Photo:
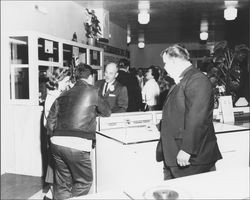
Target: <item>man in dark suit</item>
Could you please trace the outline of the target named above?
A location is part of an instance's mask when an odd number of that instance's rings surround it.
[[[106,67],[105,72],[105,79],[97,81],[95,84],[96,87],[100,88],[99,92],[100,92],[109,103],[111,108],[112,113],[115,113],[126,112],[128,105],[128,99],[127,88],[117,81],[116,82],[116,78],[118,75],[118,71],[117,64],[113,63],[109,63]]]
[[[163,106],[162,120],[161,125],[161,143],[163,152],[164,170],[164,180],[169,179],[206,172],[211,171],[211,169],[215,169],[215,162],[222,158],[221,154],[219,150],[213,124],[213,93],[212,86],[208,78],[191,64],[189,60],[189,53],[185,48],[179,45],[173,45],[163,51],[161,55],[165,64],[164,68],[175,81],[175,85],[170,90]]]
[[[120,59],[118,63],[119,70],[118,72],[119,74],[116,80],[127,87],[128,95],[128,105],[127,112],[133,112],[140,111],[140,110],[142,106],[142,100],[141,89],[139,85],[139,83],[136,76],[131,73],[129,73],[129,61],[126,59]]]

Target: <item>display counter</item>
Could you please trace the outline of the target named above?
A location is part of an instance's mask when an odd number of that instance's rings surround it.
[[[171,190],[175,191],[179,194],[179,199],[249,199],[249,166],[244,168],[238,168],[230,169],[222,171],[217,171],[205,173],[173,179],[171,180],[154,183],[149,180],[147,182],[143,182],[139,185],[135,186],[127,186],[127,188],[124,188],[124,192],[129,195],[133,199],[155,199],[153,193],[160,190],[162,191]]]
[[[149,179],[151,180],[158,181],[162,180],[162,164],[155,161],[155,150],[159,137],[159,133],[155,126],[155,120],[152,112],[142,112],[140,113],[133,113],[115,114],[108,118],[100,118],[100,129],[97,133],[96,138],[96,186],[97,192],[103,192],[109,190],[119,190],[129,184],[133,180],[134,182],[139,184],[141,181]]]
[[[113,114],[108,118],[100,118],[99,129],[96,136],[97,141],[96,146],[95,173],[96,171],[96,192],[103,192],[111,190],[115,190],[119,191],[131,184],[131,180],[136,185],[142,182],[150,180],[153,182],[162,181],[163,179],[163,162],[156,162],[155,153],[160,134],[155,125],[161,120],[161,111],[151,111],[149,112],[123,113],[117,114]],[[236,126],[232,124],[225,124],[214,121],[214,125],[218,143],[223,159],[216,163],[216,167],[219,172],[229,168],[244,167],[249,166],[249,128],[242,126]]]
[[[131,180],[129,185],[128,185],[119,191],[113,190],[88,195],[74,198],[71,200],[84,199],[149,199],[163,199],[168,199],[163,197],[170,191],[174,191],[178,195],[178,199],[240,199],[245,200],[250,198],[249,189],[249,167],[244,167],[242,168],[238,168],[230,169],[222,171],[216,171],[178,178],[170,180],[164,181],[155,182],[150,179],[143,181],[139,184],[134,184],[134,180]]]

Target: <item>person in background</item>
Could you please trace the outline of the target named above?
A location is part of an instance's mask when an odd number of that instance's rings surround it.
[[[51,107],[56,98],[60,95],[63,91],[68,90],[72,87],[73,87],[71,82],[70,81],[70,75],[68,71],[64,69],[59,73],[54,74],[52,79],[50,78],[46,85],[47,89],[47,93],[44,105],[44,118],[43,123],[44,121],[44,127],[46,127],[47,123],[47,117],[49,113]],[[54,164],[53,160],[51,157],[50,145],[50,141],[47,135],[46,136],[47,150],[46,150],[48,158],[48,164],[45,178],[45,182],[49,185],[48,190],[43,199],[44,200],[49,200],[53,198],[53,190],[54,176],[53,172]],[[56,73],[58,70],[60,69],[56,69]]]
[[[128,95],[128,105],[127,112],[133,112],[140,111],[141,109],[142,103],[141,90],[137,80],[136,76],[129,73],[129,61],[126,59],[120,59],[118,63],[118,67],[119,69],[118,73],[119,73],[116,79],[119,82],[127,87]]]
[[[172,86],[173,85],[175,84],[173,79],[169,76],[165,70],[163,68],[163,71],[162,71],[158,80],[158,83],[160,88],[160,92],[158,104],[158,109],[161,110],[162,110],[163,106],[164,103],[166,98],[169,91]]]
[[[62,93],[54,102],[50,110],[47,120],[47,128],[51,137],[50,139],[51,143],[51,152],[55,162],[54,173],[54,199],[68,199],[77,196],[86,195],[90,190],[93,180],[93,176],[90,156],[90,152],[92,148],[92,143],[95,139],[96,123],[96,115],[105,116],[110,116],[111,112],[108,102],[99,94],[98,89],[91,85],[93,82],[93,77],[94,71],[89,65],[81,63],[76,66],[75,72],[76,84],[70,89]]]
[[[144,86],[142,90],[142,95],[143,103],[145,104],[144,109],[144,111],[152,111],[157,109],[158,99],[160,93],[160,89],[158,84],[157,81],[159,77],[159,75],[158,68],[157,70],[154,66],[150,66],[147,71],[146,76],[147,81]]]
[[[164,180],[207,172],[215,169],[215,165],[216,161],[222,158],[221,154],[219,150],[213,124],[213,91],[212,86],[208,78],[191,64],[189,60],[189,54],[186,48],[176,44],[165,49],[161,54],[165,66],[164,67],[170,76],[174,79],[176,84],[170,90],[163,107],[162,118],[160,130],[160,140],[157,146],[157,153],[156,155],[157,161],[164,161]],[[160,153],[160,149],[162,149],[163,157]]]
[[[134,67],[130,67],[129,71],[131,75],[136,76],[137,74],[137,69]]]
[[[105,69],[104,75],[104,79],[100,80],[95,83],[95,86],[98,87],[101,94],[109,102],[111,109],[112,113],[117,113],[126,112],[128,105],[128,97],[127,90],[126,86],[123,85],[116,81],[116,77],[118,76],[118,68],[116,63],[108,63]]]
[[[136,77],[137,77],[138,82],[141,89],[142,91],[144,84],[144,77],[142,68],[138,68]]]
[[[63,69],[61,72],[56,72],[56,74],[52,73],[54,74],[52,80],[51,77],[47,83],[46,82],[47,93],[44,105],[44,126],[46,126],[46,119],[48,115],[50,109],[52,105],[55,100],[63,91],[68,90],[72,87],[73,87],[73,85],[70,80],[70,75],[68,71],[68,70]],[[58,71],[59,69],[59,68],[55,70]]]

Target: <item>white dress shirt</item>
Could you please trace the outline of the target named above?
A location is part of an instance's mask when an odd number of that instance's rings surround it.
[[[114,79],[113,81],[108,83],[109,82],[105,82],[103,89],[103,93],[102,91],[103,97],[107,91],[110,90],[111,84],[112,86],[115,81]],[[105,89],[107,84],[108,84],[106,92]]]
[[[51,142],[52,143],[57,145],[66,147],[76,149],[76,150],[90,152],[92,148],[92,140],[90,140],[78,137],[64,136],[54,136],[50,138]]]
[[[142,96],[143,102],[147,104],[149,106],[153,106],[157,105],[157,100],[160,93],[160,89],[158,83],[154,80],[156,79],[151,79],[147,81],[142,90]]]

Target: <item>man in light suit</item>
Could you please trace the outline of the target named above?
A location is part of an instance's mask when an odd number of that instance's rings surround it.
[[[175,85],[170,90],[163,106],[161,129],[161,142],[163,154],[162,160],[164,161],[164,180],[211,171],[211,169],[215,169],[215,165],[216,161],[222,158],[221,154],[219,150],[213,124],[213,105],[214,107],[212,85],[207,77],[190,63],[188,51],[180,45],[173,45],[163,51],[161,55],[165,64],[164,68],[175,81]]]
[[[100,88],[99,92],[106,98],[110,105],[112,113],[115,113],[126,112],[128,105],[128,99],[127,88],[117,81],[116,82],[116,78],[118,75],[118,68],[116,63],[108,63],[106,67],[104,75],[104,79],[102,80],[97,81],[95,84],[96,87]]]

